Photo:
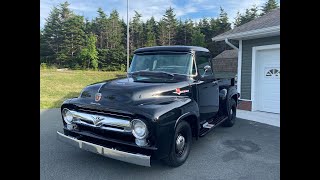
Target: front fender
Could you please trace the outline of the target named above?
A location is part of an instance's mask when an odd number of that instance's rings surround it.
[[[199,111],[198,104],[193,100],[189,98],[186,98],[185,101],[181,102],[175,102],[166,108],[170,108],[170,110],[163,114],[159,116],[159,117],[156,122],[155,129],[155,133],[156,145],[158,149],[157,154],[156,156],[161,159],[162,158],[166,157],[169,153],[171,148],[174,136],[175,131],[175,127],[179,121],[180,121],[189,116],[195,116],[196,118],[196,123],[199,127]]]

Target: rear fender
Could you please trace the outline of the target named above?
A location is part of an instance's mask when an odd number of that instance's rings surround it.
[[[234,87],[236,86],[231,86],[228,90],[227,98],[228,102],[231,98],[234,98],[236,102],[236,104],[238,104],[238,100],[240,95],[237,91],[238,90]]]

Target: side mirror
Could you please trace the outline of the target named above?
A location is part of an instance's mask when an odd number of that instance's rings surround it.
[[[207,71],[211,70],[211,66],[210,65],[206,65],[205,67],[204,65],[204,71],[202,75],[203,78],[205,76]]]
[[[204,72],[208,72],[206,71],[211,70],[211,66],[210,65],[206,65],[204,68]]]

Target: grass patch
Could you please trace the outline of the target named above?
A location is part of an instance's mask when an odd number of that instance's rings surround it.
[[[40,109],[52,108],[56,108],[60,107],[62,102],[66,99],[78,96],[81,90],[86,86],[93,83],[98,82],[105,80],[116,78],[120,76],[124,76],[126,74],[123,72],[111,72],[93,71],[71,70],[65,71],[61,71],[46,69],[48,70],[40,70]]]

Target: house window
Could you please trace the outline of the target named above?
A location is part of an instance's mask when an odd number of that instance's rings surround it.
[[[270,78],[280,78],[280,68],[266,68],[265,71],[265,77]]]

